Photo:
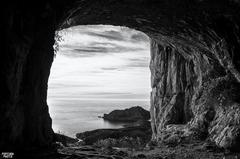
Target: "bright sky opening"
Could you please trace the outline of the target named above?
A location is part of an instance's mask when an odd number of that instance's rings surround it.
[[[63,40],[59,42],[59,50],[55,58],[51,69],[51,73],[49,81],[48,100],[57,99],[62,99],[69,100],[73,99],[84,100],[126,100],[124,101],[144,100],[149,101],[150,97],[150,72],[149,67],[150,53],[149,38],[144,33],[124,27],[103,25],[90,26],[84,25],[86,26],[78,26],[65,29],[59,32]]]

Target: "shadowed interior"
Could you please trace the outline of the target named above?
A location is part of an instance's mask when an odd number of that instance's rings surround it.
[[[240,118],[239,99],[240,66],[240,39],[239,34],[240,18],[240,2],[236,0],[161,0],[83,0],[57,1],[45,0],[31,2],[26,4],[19,2],[7,2],[1,11],[3,18],[1,26],[2,46],[0,61],[0,89],[1,93],[0,100],[1,107],[0,126],[0,149],[13,150],[51,146],[54,141],[54,134],[52,129],[51,120],[46,102],[48,79],[54,54],[53,50],[55,31],[72,26],[94,24],[106,24],[120,26],[124,26],[141,31],[148,35],[151,40],[151,60],[150,64],[151,74],[151,121],[153,133],[152,139],[159,142],[165,139],[165,135],[174,130],[182,131],[184,136],[190,136],[196,132],[202,136],[208,137],[220,147],[233,150],[239,150],[239,126]]]

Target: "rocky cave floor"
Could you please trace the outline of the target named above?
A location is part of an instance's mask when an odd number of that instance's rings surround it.
[[[143,148],[128,148],[106,147],[98,147],[91,145],[78,145],[77,143],[73,144],[69,144],[68,146],[62,146],[64,145],[58,147],[57,152],[44,152],[46,153],[40,152],[36,153],[36,152],[31,155],[28,152],[28,155],[23,157],[40,159],[44,158],[45,159],[143,159],[185,159],[240,159],[240,153],[234,153],[225,151],[217,148],[211,144],[206,142],[201,141],[197,141],[194,143],[188,144],[190,143],[175,145],[166,145],[164,144],[156,146],[147,146]]]
[[[183,137],[180,132],[184,132],[184,125],[168,125],[169,131],[165,131],[165,139],[160,143],[150,141],[152,136],[151,125],[148,120],[150,115],[148,111],[148,117],[125,125],[125,127],[117,129],[99,129],[75,134],[77,138],[69,137],[63,134],[55,133],[55,144],[50,148],[40,151],[37,149],[24,154],[21,158],[42,159],[240,159],[240,153],[234,153],[217,147],[208,137],[200,138],[200,136],[196,134],[191,137]],[[129,112],[133,109],[132,113],[140,112],[142,111],[140,107],[134,107],[134,108],[116,112],[112,114],[112,117],[118,117],[119,113],[125,113],[129,115]],[[130,116],[135,117],[137,116],[130,115]]]

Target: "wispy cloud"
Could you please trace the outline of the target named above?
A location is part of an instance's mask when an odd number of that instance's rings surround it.
[[[149,63],[149,40],[147,36],[141,32],[123,27],[103,26],[78,26],[63,30],[60,34],[64,40],[60,42],[60,49],[54,62],[52,67],[49,85],[49,96],[56,98],[59,97],[66,97],[86,99],[94,98],[109,99],[149,99],[150,83],[150,72],[148,67]]]
[[[94,55],[104,53],[104,54],[109,53],[121,53],[133,51],[141,51],[142,49],[143,48],[133,47],[127,47],[114,44],[110,43],[90,43],[89,46],[79,47],[81,46],[67,45],[63,45],[60,47],[65,47],[60,50],[61,52],[65,52],[67,50],[72,51],[74,53],[83,54],[88,53],[92,53],[94,57]],[[68,53],[65,53],[66,57],[67,55],[72,56],[71,53],[67,54]]]
[[[96,37],[104,38],[108,40],[123,41],[127,39],[125,38],[124,37],[120,32],[111,30],[109,31],[105,31],[100,33],[88,32],[87,31],[87,35],[91,36]]]
[[[113,67],[105,67],[100,69],[104,70],[119,70],[119,68]]]
[[[135,31],[128,29],[124,29],[121,27],[99,26],[99,30],[91,26],[88,27],[84,26],[79,26],[77,27],[71,28],[63,30],[60,34],[64,40],[60,42],[60,53],[65,52],[65,55],[73,56],[70,52],[79,53],[77,54],[93,53],[92,57],[98,53],[122,53],[127,51],[130,52],[138,51],[148,49],[148,37],[144,34],[140,32]],[[83,55],[80,55],[80,57],[86,57]],[[92,55],[87,55],[87,58]],[[66,54],[66,49],[68,51]]]

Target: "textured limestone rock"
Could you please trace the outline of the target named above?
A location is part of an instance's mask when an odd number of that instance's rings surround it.
[[[240,94],[237,90],[239,90],[240,86],[233,74],[227,73],[217,61],[210,63],[212,57],[207,57],[205,54],[199,55],[192,59],[186,58],[180,53],[172,49],[168,46],[163,46],[152,40],[151,45],[151,61],[150,65],[152,76],[152,86],[153,90],[151,94],[151,111],[153,134],[153,139],[164,142],[168,142],[173,139],[179,139],[188,137],[188,139],[204,139],[208,137],[220,147],[233,150],[239,150],[239,128],[239,100],[238,98]]]

